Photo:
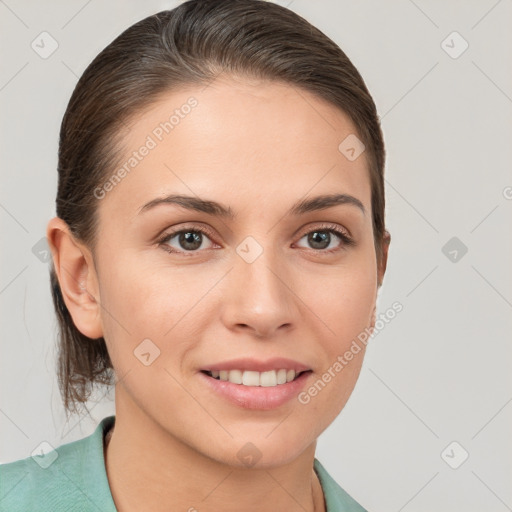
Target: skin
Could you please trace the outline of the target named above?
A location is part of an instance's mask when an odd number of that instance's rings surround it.
[[[104,336],[116,373],[116,426],[106,452],[106,466],[111,491],[118,510],[184,511],[194,507],[200,511],[326,510],[322,493],[313,466],[317,438],[342,411],[355,385],[365,353],[361,351],[307,406],[294,399],[273,410],[248,410],[232,404],[208,389],[198,377],[198,370],[208,364],[245,356],[264,359],[282,355],[306,364],[313,370],[304,389],[316,382],[365,328],[374,328],[377,291],[385,273],[389,235],[383,241],[384,258],[377,264],[372,227],[370,183],[365,153],[351,162],[337,149],[343,138],[357,131],[346,114],[311,94],[285,84],[221,77],[207,87],[193,86],[170,92],[134,118],[123,140],[127,157],[142,145],[154,128],[193,95],[199,104],[112,190],[98,202],[100,226],[95,252],[72,237],[65,223],[56,217],[49,222],[47,234],[66,304],[79,331],[93,339]],[[140,214],[143,204],[171,193],[191,195],[225,204],[237,215],[234,221],[170,205],[161,205]],[[361,201],[367,213],[348,203],[294,217],[286,213],[297,200],[332,193],[348,193]],[[180,244],[177,236],[166,244],[176,253],[169,253],[156,241],[162,233],[207,226],[213,235],[202,236],[202,246],[194,252]],[[325,222],[349,231],[356,245],[347,247],[334,233],[324,245],[313,245],[306,234],[316,230],[324,231]],[[134,356],[134,350],[147,337],[160,349],[160,355],[147,367]],[[254,238],[264,251],[253,263],[247,263],[235,250],[248,235]],[[236,454],[249,441],[262,453],[259,461],[248,469]]]

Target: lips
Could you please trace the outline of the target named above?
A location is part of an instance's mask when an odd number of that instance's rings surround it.
[[[257,410],[267,410],[277,408],[293,399],[303,388],[310,378],[312,371],[310,367],[298,361],[286,358],[275,357],[267,360],[260,360],[252,358],[241,358],[205,365],[198,373],[203,383],[217,395],[222,397],[238,407]]]
[[[311,379],[313,374],[311,370],[302,371],[292,380],[283,384],[277,384],[267,383],[267,385],[254,385],[254,383],[240,384],[211,377],[213,376],[208,374],[213,372],[203,371],[199,371],[197,375],[199,379],[204,385],[214,396],[218,396],[232,404],[238,407],[254,410],[269,410],[278,408],[293,400],[304,388]],[[229,370],[229,373],[233,372],[238,370]],[[288,371],[295,373],[293,369]],[[266,372],[261,372],[262,375]]]

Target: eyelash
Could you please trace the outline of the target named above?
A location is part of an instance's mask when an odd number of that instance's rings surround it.
[[[299,240],[303,238],[303,237],[316,231],[332,233],[341,239],[342,245],[336,248],[327,250],[317,249],[309,249],[312,251],[319,253],[324,253],[331,254],[355,245],[355,241],[343,230],[334,224],[325,224],[305,232],[300,236]],[[157,241],[157,242],[163,249],[172,254],[184,254],[188,256],[193,256],[199,252],[202,252],[200,250],[190,251],[182,251],[170,250],[170,246],[166,244],[177,235],[190,232],[201,233],[211,239],[215,237],[211,231],[205,227],[195,226],[190,226],[166,234]]]

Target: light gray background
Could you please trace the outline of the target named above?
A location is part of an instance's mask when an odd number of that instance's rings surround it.
[[[338,43],[363,75],[381,115],[388,155],[386,175],[387,225],[392,235],[388,269],[377,303],[381,313],[399,300],[405,309],[372,340],[356,390],[340,416],[319,439],[317,456],[335,479],[369,511],[512,511],[512,380],[510,375],[512,316],[512,173],[512,0],[448,1],[404,0],[388,1],[278,0],[313,23]],[[72,1],[0,0],[1,59],[0,98],[2,112],[0,216],[2,243],[0,273],[1,337],[0,463],[28,456],[44,440],[55,447],[91,434],[100,419],[114,412],[112,396],[90,405],[92,417],[74,418],[66,423],[55,377],[55,323],[49,287],[48,265],[31,251],[44,235],[47,221],[54,215],[58,132],[64,110],[78,77],[95,55],[125,28],[146,16],[178,4],[170,1]],[[60,46],[49,58],[43,60],[30,46],[43,30],[49,32]],[[441,43],[456,30],[470,46],[457,58],[450,57]],[[454,236],[469,248],[455,263],[441,249]],[[452,54],[462,48],[462,41],[453,36],[446,41]],[[470,457],[456,470],[444,461],[457,462],[464,449]],[[440,453],[453,441],[460,443],[443,458]]]

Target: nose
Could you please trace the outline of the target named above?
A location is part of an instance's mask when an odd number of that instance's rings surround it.
[[[236,255],[234,266],[230,272],[224,285],[223,296],[222,322],[230,330],[249,333],[258,338],[271,338],[285,330],[290,330],[296,327],[299,316],[298,297],[293,293],[294,284],[293,273],[282,262],[278,262],[270,250],[265,250],[254,262],[248,263]]]

